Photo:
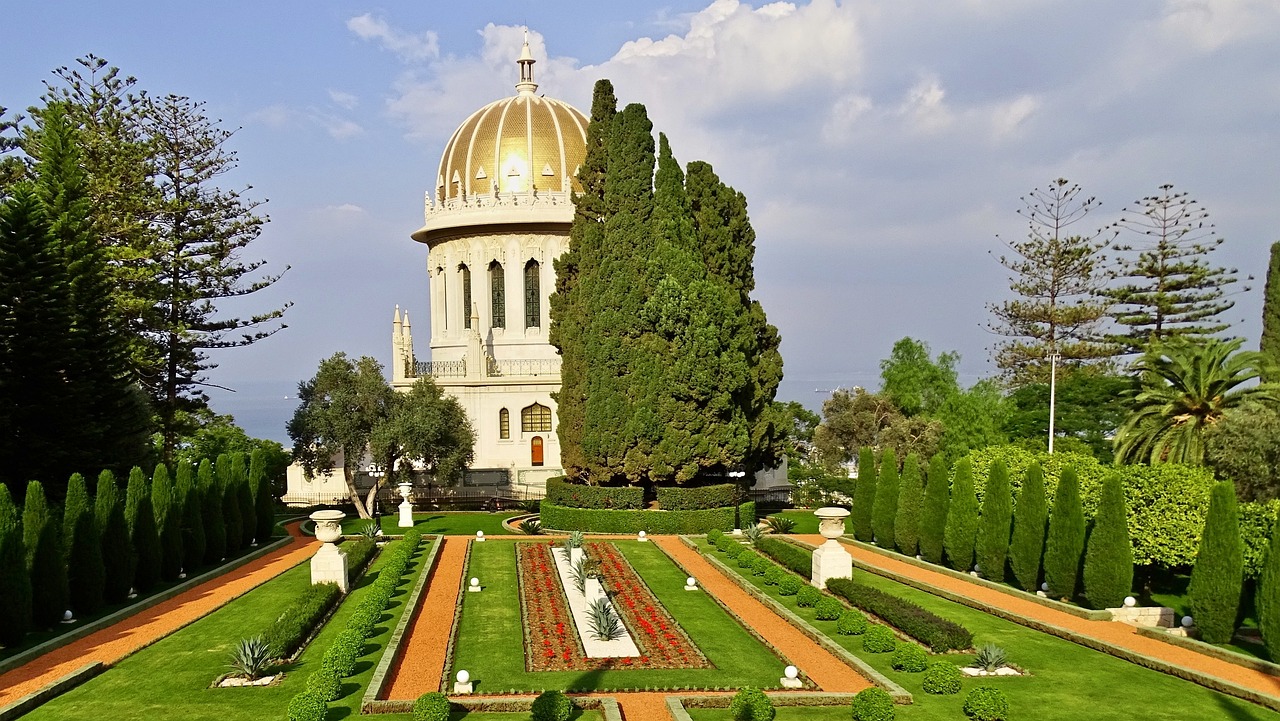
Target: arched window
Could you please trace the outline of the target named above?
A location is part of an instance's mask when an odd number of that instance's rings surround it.
[[[464,264],[460,264],[459,271],[461,276],[462,290],[463,327],[466,329],[471,329],[472,293],[471,274],[469,268]]]
[[[521,410],[521,424],[523,433],[552,432],[551,408],[535,403]]]
[[[499,428],[500,438],[505,440],[510,438],[510,423],[509,412],[505,407],[499,410]]]
[[[540,326],[540,287],[539,264],[534,260],[530,260],[524,267],[524,288],[525,328],[535,328]]]
[[[505,328],[505,290],[504,275],[502,265],[495,261],[489,265],[491,297],[492,328]]]

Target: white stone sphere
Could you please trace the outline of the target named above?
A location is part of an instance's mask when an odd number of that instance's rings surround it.
[[[1046,592],[1049,590],[1049,586],[1047,582],[1045,582],[1040,585],[1041,590]]]
[[[1126,596],[1123,603],[1125,607],[1132,607],[1136,606],[1137,601],[1134,597],[1130,596]]]
[[[691,586],[697,585],[696,584],[696,579],[693,577],[687,577],[686,581],[686,585]]]
[[[475,536],[479,539],[483,539],[485,535],[483,531],[477,531]]]
[[[647,537],[646,531],[642,530],[640,531],[639,531],[637,535],[639,539],[643,539]]]
[[[788,679],[796,679],[798,676],[798,668],[793,665],[787,665],[784,670],[784,676]]]
[[[72,610],[66,610],[63,615],[63,621],[70,621],[74,618]]]
[[[981,569],[979,565],[975,563],[973,570],[980,573]]]
[[[1189,615],[1182,617],[1181,621],[1181,625],[1185,628],[1191,628],[1194,624],[1194,619]]]
[[[472,577],[469,582],[471,587],[477,587],[479,586],[479,582],[478,578],[474,577]]]
[[[470,680],[470,676],[468,670],[459,670],[456,675],[456,680],[458,683],[465,684]]]

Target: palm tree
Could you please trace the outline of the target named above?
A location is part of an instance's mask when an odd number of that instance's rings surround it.
[[[1205,455],[1204,431],[1221,419],[1224,412],[1248,400],[1280,403],[1280,386],[1265,384],[1244,388],[1240,386],[1260,377],[1268,361],[1260,352],[1239,350],[1244,340],[1191,339],[1176,337],[1151,345],[1134,367],[1142,380],[1129,417],[1116,433],[1115,442],[1115,463],[1171,462],[1201,465]]]

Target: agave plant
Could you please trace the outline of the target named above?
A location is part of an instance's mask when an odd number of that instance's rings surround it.
[[[771,533],[778,534],[787,534],[792,532],[796,525],[794,520],[779,516],[770,516],[765,519]]]
[[[591,573],[587,565],[587,560],[581,557],[576,564],[571,565],[568,574],[570,580],[574,585],[579,594],[585,594],[585,586],[587,579],[591,577]]]
[[[229,667],[237,673],[251,680],[255,680],[262,676],[269,665],[269,644],[260,636],[241,639],[231,650]]]
[[[754,546],[759,540],[762,537],[763,533],[762,529],[758,526],[751,526],[743,530],[743,536]]]
[[[575,548],[582,548],[585,541],[585,534],[581,531],[571,531],[565,542],[565,547],[570,549]]]
[[[589,636],[593,639],[599,641],[612,641],[623,637],[627,633],[620,619],[606,598],[601,597],[596,599],[589,605],[587,623]]]
[[[379,528],[377,523],[372,520],[367,520],[358,527],[358,534],[364,537],[376,540],[379,534]]]
[[[1004,649],[993,643],[985,643],[978,651],[975,657],[974,665],[988,672],[992,672],[1007,665],[1007,655]]]
[[[528,519],[519,523],[518,527],[523,535],[541,535],[542,529],[539,519]]]

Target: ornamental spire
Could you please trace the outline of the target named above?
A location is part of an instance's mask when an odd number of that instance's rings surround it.
[[[533,78],[533,66],[536,61],[531,54],[528,39],[528,31],[526,27],[524,30],[524,42],[520,58],[517,61],[520,68],[520,81],[515,85],[520,94],[531,95],[535,93],[538,87]]]

